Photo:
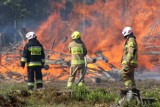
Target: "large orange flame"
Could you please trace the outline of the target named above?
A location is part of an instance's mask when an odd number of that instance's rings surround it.
[[[157,24],[155,23],[159,21],[158,19],[159,7],[160,3],[159,1],[155,1],[143,0],[142,1],[136,0],[132,1],[126,0],[111,0],[104,2],[100,0],[97,0],[94,4],[90,5],[82,4],[84,3],[74,3],[74,8],[72,12],[68,15],[69,19],[66,21],[62,21],[60,15],[59,16],[60,10],[60,9],[64,8],[63,3],[59,2],[55,2],[54,5],[60,5],[56,12],[55,12],[38,28],[37,33],[41,41],[46,47],[50,47],[52,38],[57,39],[57,44],[56,45],[54,49],[60,51],[59,49],[61,48],[63,44],[60,44],[58,41],[64,37],[66,36],[70,37],[70,35],[73,30],[77,30],[81,31],[82,35],[82,39],[86,44],[88,50],[92,52],[94,52],[97,50],[105,50],[107,51],[103,53],[110,59],[108,60],[117,66],[121,65],[120,64],[120,61],[122,53],[123,46],[124,40],[123,41],[123,36],[121,36],[121,31],[125,26],[129,26],[133,27],[135,36],[137,37],[137,41],[139,45],[139,51],[142,51],[143,47],[142,44],[141,39],[150,32],[152,25]],[[139,63],[146,68],[151,68],[151,64],[148,61],[148,56],[143,56],[139,53]]]
[[[78,30],[81,32],[82,38],[86,45],[90,56],[93,56],[93,53],[98,50],[106,50],[102,53],[108,58],[111,63],[118,67],[119,67],[121,59],[123,48],[124,40],[121,34],[122,29],[126,26],[131,26],[134,31],[134,35],[136,36],[139,47],[139,63],[140,67],[147,69],[152,69],[153,65],[149,62],[151,57],[143,55],[140,52],[144,50],[144,46],[142,40],[144,36],[148,35],[151,31],[151,27],[159,22],[160,1],[156,0],[105,0],[97,0],[92,4],[85,4],[85,0],[84,2],[58,1],[53,1],[51,4],[53,5],[54,11],[48,18],[47,20],[43,22],[36,32],[39,39],[45,48],[46,50],[53,51],[64,52],[63,49],[65,46],[66,48],[70,40],[70,36],[73,31]],[[63,20],[61,13],[62,9],[66,9],[66,3],[69,2],[75,6],[70,13],[66,14],[67,19]],[[63,70],[59,71],[53,67],[48,71],[54,75],[58,72],[62,72]],[[99,64],[107,70],[109,69],[106,63],[100,62]],[[65,42],[61,42],[64,37],[68,37],[69,41]],[[55,42],[54,48],[51,47],[54,40]],[[54,56],[51,57],[55,58]]]

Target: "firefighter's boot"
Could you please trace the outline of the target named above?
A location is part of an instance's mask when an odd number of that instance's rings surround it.
[[[67,88],[71,88],[73,83],[72,82],[68,82],[67,84]]]
[[[28,90],[33,90],[34,88],[34,83],[30,82],[28,84]]]
[[[42,83],[38,83],[36,84],[37,88],[38,89],[43,87],[43,84]]]
[[[85,84],[84,82],[80,82],[78,85],[78,87],[82,87],[86,85]]]
[[[33,90],[34,88],[34,86],[28,86],[28,90]]]
[[[126,93],[126,97],[127,101],[131,101],[133,99],[134,95],[132,90],[128,90],[127,95]]]

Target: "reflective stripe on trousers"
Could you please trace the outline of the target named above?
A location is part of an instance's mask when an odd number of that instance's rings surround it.
[[[34,82],[28,82],[28,84],[26,85],[30,86],[34,86]]]
[[[131,61],[131,64],[138,64],[138,62],[136,61]],[[122,64],[126,64],[127,62],[126,61],[122,61]]]
[[[42,66],[42,63],[40,62],[30,62],[29,61],[28,66]]]
[[[83,60],[71,60],[71,64],[84,64],[86,62]]]
[[[36,84],[40,83],[43,83],[43,81],[41,80],[37,80],[36,83]]]
[[[22,62],[26,62],[27,60],[27,58],[22,57],[21,60]]]

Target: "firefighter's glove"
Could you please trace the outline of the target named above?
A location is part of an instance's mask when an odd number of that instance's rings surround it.
[[[24,70],[25,64],[24,62],[21,62],[21,66]]]
[[[97,59],[94,58],[92,61],[92,63],[96,63]]]
[[[71,66],[71,62],[69,60],[67,63],[67,66]]]
[[[104,63],[108,63],[108,59],[103,60],[106,62]]]

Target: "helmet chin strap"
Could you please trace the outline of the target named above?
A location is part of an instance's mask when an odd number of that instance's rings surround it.
[[[124,39],[127,39],[128,36],[124,36]]]
[[[124,35],[124,39],[128,39],[126,38],[133,36],[133,33],[130,34],[125,36]]]
[[[128,35],[123,38],[125,39],[127,39],[132,36],[130,35]]]

